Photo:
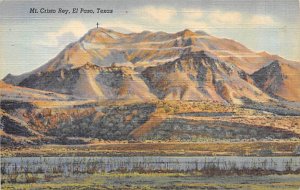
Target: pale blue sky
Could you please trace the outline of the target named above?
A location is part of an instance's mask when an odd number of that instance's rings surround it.
[[[266,51],[272,54],[277,54],[291,60],[300,60],[300,13],[298,0],[251,0],[189,0],[139,1],[135,0],[85,1],[40,1],[0,1],[0,79],[9,73],[18,74],[30,71],[44,64],[59,53],[69,43],[77,40],[98,22],[103,26],[123,32],[139,32],[144,30],[174,32],[188,28],[194,31],[202,30],[212,35],[233,39],[240,42],[255,51]],[[66,15],[54,14],[29,14],[29,7],[56,9],[60,8],[71,9],[76,7],[88,9],[92,8],[113,9],[115,13],[106,15],[100,14],[70,14]]]

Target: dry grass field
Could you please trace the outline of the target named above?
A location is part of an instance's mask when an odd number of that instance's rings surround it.
[[[238,156],[292,156],[299,155],[300,141],[280,141],[276,142],[272,141],[258,142],[205,142],[201,143],[185,142],[158,142],[152,141],[131,143],[125,142],[94,142],[93,144],[81,145],[50,145],[34,146],[18,148],[1,148],[1,153],[3,157],[12,156],[23,157],[32,156],[97,156],[106,155],[111,156],[122,155],[126,156],[145,155],[158,155],[165,156],[163,155],[186,156],[209,156],[226,155],[231,156],[235,155]]]

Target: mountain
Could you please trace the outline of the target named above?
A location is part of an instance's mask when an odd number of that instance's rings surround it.
[[[187,29],[176,33],[154,32],[146,31],[139,33],[124,34],[103,28],[91,30],[76,42],[70,44],[54,58],[44,65],[30,72],[17,76],[9,74],[0,82],[1,107],[0,112],[0,128],[1,144],[14,146],[23,145],[58,143],[69,144],[90,142],[92,138],[107,140],[176,140],[183,141],[232,140],[236,141],[253,140],[288,139],[300,137],[299,117],[300,113],[300,77],[300,63],[287,60],[276,55],[271,55],[265,52],[256,53],[237,42],[212,36],[202,31],[193,32]]]
[[[201,31],[193,32],[187,29],[176,33],[154,32],[145,31],[140,33],[123,34],[109,29],[100,28],[91,30],[76,42],[70,44],[54,58],[44,65],[31,72],[18,76],[8,75],[2,80],[7,83],[23,87],[31,88],[69,95],[78,98],[103,100],[132,99],[143,101],[155,99],[182,100],[212,100],[233,103],[243,103],[244,98],[257,102],[264,102],[279,98],[294,101],[299,101],[299,90],[293,88],[293,82],[296,78],[284,73],[293,70],[295,76],[299,71],[299,63],[286,60],[276,55],[270,55],[265,52],[257,53],[252,51],[241,44],[232,40],[215,37]],[[267,64],[277,60],[281,63],[281,74],[286,76],[280,88],[273,89],[273,85],[264,84],[268,79],[258,77],[268,70],[262,68]],[[269,78],[274,74],[270,71]],[[286,87],[290,90],[285,91]]]

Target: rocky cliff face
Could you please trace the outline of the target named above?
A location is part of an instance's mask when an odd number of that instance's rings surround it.
[[[259,87],[263,89],[267,92],[272,94],[277,91],[278,91],[281,85],[283,84],[284,76],[281,70],[281,68],[278,61],[275,61],[273,62],[267,66],[253,73],[253,75],[252,75],[256,83]]]
[[[300,65],[292,64],[285,64],[278,60],[276,60],[257,71],[252,74],[252,78],[254,79],[256,85],[264,91],[273,96],[279,98],[283,98],[287,100],[298,101],[300,100],[300,91],[298,87],[300,85],[300,81],[299,83],[300,78],[299,71]]]

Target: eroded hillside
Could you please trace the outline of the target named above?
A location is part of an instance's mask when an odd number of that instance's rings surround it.
[[[260,111],[255,109],[248,109],[233,105],[207,101],[199,101],[195,102],[187,101],[156,101],[145,103],[112,102],[104,104],[100,102],[86,103],[49,108],[44,106],[39,106],[28,103],[13,102],[14,106],[3,106],[13,103],[3,101],[1,106],[2,124],[2,143],[8,145],[16,143],[24,144],[65,143],[72,143],[71,139],[82,139],[117,140],[159,140],[194,141],[235,140],[235,141],[248,140],[267,140],[299,138],[300,132],[300,117],[294,114],[300,115],[299,111],[292,109],[282,108],[281,112],[293,111],[294,116],[283,116],[269,112]]]

